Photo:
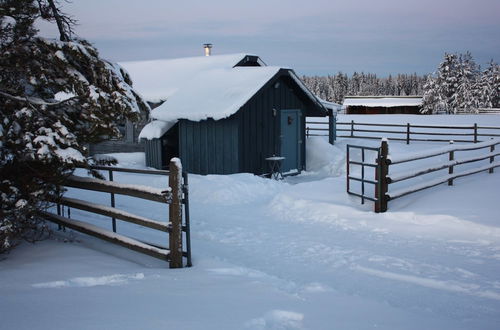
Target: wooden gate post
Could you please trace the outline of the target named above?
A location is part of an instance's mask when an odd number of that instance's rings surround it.
[[[169,177],[169,185],[171,189],[172,196],[172,200],[169,206],[169,219],[171,228],[169,235],[169,245],[170,255],[169,268],[183,268],[182,251],[182,166],[180,160],[177,158],[172,158],[169,167],[170,172]]]
[[[375,213],[387,212],[387,198],[386,194],[388,190],[388,184],[387,179],[389,163],[388,162],[388,156],[389,152],[387,139],[383,138],[381,143],[380,152],[379,156],[377,160],[377,164],[375,176],[378,182],[376,186],[376,196],[377,200],[375,203]]]

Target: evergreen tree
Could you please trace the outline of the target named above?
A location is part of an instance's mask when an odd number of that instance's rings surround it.
[[[74,38],[72,32],[73,19],[62,12],[56,0],[0,0],[0,205],[0,252],[9,249],[19,237],[34,238],[42,233],[44,228],[38,214],[51,201],[57,200],[62,193],[59,186],[77,165],[87,166],[92,160],[87,158],[85,146],[89,143],[101,141],[104,136],[119,136],[117,125],[125,119],[134,120],[138,118],[140,108],[147,110],[148,106],[132,89],[130,79],[124,71],[99,57],[97,50],[87,41]],[[46,39],[38,36],[33,22],[39,18],[56,23],[59,31],[59,40]]]
[[[491,60],[487,68],[482,74],[480,81],[479,81],[476,94],[479,99],[480,105],[482,107],[487,107],[500,108],[500,66],[496,63]]]

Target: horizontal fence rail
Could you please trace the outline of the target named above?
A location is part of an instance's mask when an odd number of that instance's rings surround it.
[[[486,138],[495,138],[500,137],[500,127],[496,126],[479,126],[478,124],[457,126],[441,125],[416,125],[408,123],[404,124],[392,124],[357,122],[353,120],[350,122],[335,122],[335,126],[326,122],[316,121],[306,121],[306,136],[329,136],[331,127],[335,127],[336,132],[335,136],[341,138],[380,139],[385,136],[388,140],[403,141],[409,145],[411,141],[430,142],[446,142],[453,140],[456,142],[469,142],[478,143]],[[369,135],[364,133],[374,133]]]
[[[349,150],[354,148],[361,149],[374,149],[361,146],[347,145],[347,192],[362,198],[362,204],[366,198],[375,202],[375,212],[385,212],[389,201],[426,189],[445,183],[452,186],[455,179],[486,171],[493,173],[495,168],[500,166],[500,160],[494,158],[500,157],[500,151],[496,148],[500,143],[500,139],[496,139],[471,145],[454,145],[452,140],[449,146],[432,150],[400,156],[389,155],[389,146],[387,140],[383,138],[380,148],[375,148],[378,152],[375,166],[364,163],[364,154],[361,162],[350,161]],[[389,169],[394,170],[394,166],[440,156],[448,154],[448,160],[437,164],[417,167],[389,174]],[[390,185],[419,177],[442,170],[448,169],[448,173],[435,178],[428,179],[424,182],[411,185],[402,188],[389,190]],[[364,196],[364,187],[362,195],[350,192],[350,180],[356,180],[365,183],[371,183],[375,185],[375,196],[371,199]],[[355,178],[350,175],[350,165],[370,166],[375,168],[375,181],[364,180],[364,170],[360,178]],[[480,165],[457,172],[456,168],[462,165],[474,163],[488,160],[488,165]],[[459,158],[456,158],[457,153],[469,151],[482,151],[487,150],[483,154]]]
[[[107,171],[109,180],[105,180],[86,177],[70,176],[64,186],[99,192],[109,193],[111,198],[110,202],[111,206],[103,205],[80,199],[65,197],[53,202],[57,203],[57,215],[49,212],[43,212],[42,216],[60,226],[70,228],[87,234],[169,262],[171,268],[178,268],[183,267],[183,257],[187,258],[187,267],[192,266],[191,259],[189,212],[188,183],[187,173],[183,173],[180,161],[173,159],[170,164],[170,171],[145,170],[103,166],[92,166],[87,170],[98,171]],[[124,195],[156,202],[169,204],[169,219],[168,223],[154,220],[134,214],[115,208],[115,195]],[[168,233],[168,248],[150,244],[128,237],[116,233],[116,219]],[[113,172],[130,173],[152,175],[167,175],[169,179],[169,186],[164,190],[147,186],[117,183],[113,181]],[[71,219],[70,213],[71,208],[111,217],[112,223],[112,232],[82,221]],[[67,217],[61,215],[61,205],[67,207]],[[183,251],[183,231],[185,235],[186,251]]]

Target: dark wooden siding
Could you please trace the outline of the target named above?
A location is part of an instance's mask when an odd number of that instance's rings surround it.
[[[377,107],[355,106],[347,106],[346,114],[420,114],[420,106],[408,106],[386,107]]]
[[[179,121],[179,153],[184,169],[190,173],[203,174],[229,174],[239,172],[238,135],[238,122],[233,118],[226,119],[215,121],[211,119],[198,122],[183,120]]]
[[[289,109],[298,109],[302,110],[301,124],[302,154],[302,166],[305,167],[305,116],[306,106],[292,89],[291,84],[286,78],[283,77],[269,84],[244,105],[236,115],[239,125],[239,134],[240,144],[239,149],[240,171],[258,174],[263,174],[269,171],[265,158],[280,154],[280,142],[279,138],[280,132],[280,118],[279,111]],[[276,116],[273,115],[273,108],[277,111]]]
[[[150,140],[144,140],[145,151],[146,159],[146,166],[151,167],[158,169],[162,169],[163,160],[162,157],[162,146],[161,139],[154,139]]]

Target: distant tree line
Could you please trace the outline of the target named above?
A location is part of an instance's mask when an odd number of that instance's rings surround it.
[[[445,53],[443,61],[434,74],[420,76],[416,74],[399,74],[382,78],[373,73],[355,72],[351,77],[339,71],[336,75],[320,76],[303,76],[302,80],[309,89],[316,95],[325,100],[342,104],[344,96],[396,96],[423,95],[422,113],[445,113],[468,112],[475,113],[481,108],[500,108],[500,66],[491,60],[484,70],[475,62],[470,52],[463,54],[457,54]]]
[[[342,103],[345,96],[369,96],[388,95],[393,96],[422,95],[424,86],[427,80],[427,76],[420,76],[415,73],[411,74],[399,74],[382,78],[373,73],[355,72],[350,76],[341,72],[336,73],[338,74],[325,76],[303,76],[302,79],[306,86],[316,95],[325,100],[338,103]]]

